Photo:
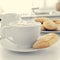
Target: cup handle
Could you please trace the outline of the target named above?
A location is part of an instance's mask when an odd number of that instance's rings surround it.
[[[0,41],[1,39],[1,34],[0,36]]]
[[[0,20],[0,41],[1,39],[1,18]]]

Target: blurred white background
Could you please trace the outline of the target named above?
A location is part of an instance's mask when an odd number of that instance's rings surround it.
[[[44,1],[47,1],[46,6],[47,4],[48,9],[50,7],[54,7],[56,3],[58,0],[0,0],[0,8],[4,8],[2,9],[6,12],[10,12],[23,13],[23,12],[30,13],[31,12],[31,8],[36,7],[40,7],[41,9],[44,5]]]

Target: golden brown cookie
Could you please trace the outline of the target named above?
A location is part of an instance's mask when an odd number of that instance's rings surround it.
[[[43,18],[36,18],[35,21],[38,22],[43,23],[45,21],[50,20],[47,18],[41,17]]]
[[[53,22],[57,23],[55,24],[60,24],[60,20],[59,19],[54,19]]]
[[[45,21],[43,24],[44,27],[48,30],[56,30],[57,28],[56,23],[55,23],[51,20],[47,20],[49,21]]]
[[[45,31],[45,26],[44,28],[43,24],[41,24],[41,31]]]
[[[60,31],[60,24],[57,24],[57,31]]]
[[[58,42],[58,35],[54,33],[51,33],[47,34],[41,37],[39,37],[37,41],[33,44],[33,48],[37,49],[42,48],[46,48],[50,46],[56,42],[57,40]]]

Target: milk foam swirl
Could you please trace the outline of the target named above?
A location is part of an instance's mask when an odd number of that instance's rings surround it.
[[[17,22],[8,24],[10,25],[8,26],[12,26],[21,27],[26,27],[29,26],[27,27],[32,26],[39,25],[41,24],[34,21],[19,21]]]

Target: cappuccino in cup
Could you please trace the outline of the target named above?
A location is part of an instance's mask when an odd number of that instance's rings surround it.
[[[3,34],[2,35],[3,37],[8,39],[9,40],[13,43],[17,45],[17,48],[19,45],[19,48],[23,49],[27,49],[32,47],[33,44],[37,39],[40,35],[40,23],[29,21],[17,21],[19,22],[11,23],[7,26],[3,27],[2,32]]]

